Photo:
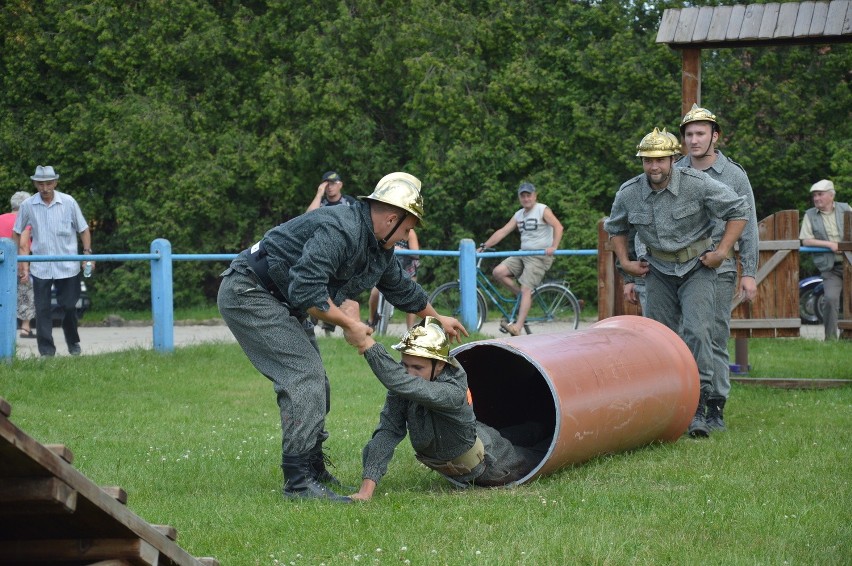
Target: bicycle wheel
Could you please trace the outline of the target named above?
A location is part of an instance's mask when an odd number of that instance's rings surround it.
[[[385,335],[387,332],[389,324],[394,313],[394,306],[384,298],[385,297],[380,293],[377,311],[376,333],[380,335]]]
[[[579,302],[570,290],[563,285],[552,283],[547,283],[536,288],[532,298],[532,304],[526,322],[530,324],[557,323],[564,325],[569,325],[574,329],[579,328],[580,310]]]
[[[461,309],[460,286],[458,282],[449,282],[440,286],[432,292],[429,298],[429,302],[439,314],[447,316],[452,316],[461,320]],[[484,298],[477,288],[476,298],[477,310],[476,326],[475,331],[480,330],[487,314],[487,305]]]

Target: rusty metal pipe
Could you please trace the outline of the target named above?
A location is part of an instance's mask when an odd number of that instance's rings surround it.
[[[672,331],[661,323],[638,316],[616,316],[596,323],[587,329],[550,334],[539,334],[474,342],[457,347],[452,353],[466,370],[478,420],[498,429],[535,421],[552,435],[549,448],[539,464],[514,484],[521,484],[569,465],[580,463],[603,454],[620,452],[657,442],[674,442],[685,432],[696,410],[699,394],[699,378],[696,364],[686,344]]]

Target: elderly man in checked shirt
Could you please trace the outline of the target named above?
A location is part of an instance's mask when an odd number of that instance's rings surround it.
[[[319,498],[348,503],[350,498],[336,494],[326,484],[340,486],[340,482],[326,470],[322,445],[329,435],[325,430],[325,416],[330,406],[329,384],[312,328],[303,324],[309,315],[342,328],[348,344],[357,345],[373,330],[357,318],[348,317],[340,308],[342,302],[376,286],[395,307],[422,317],[435,316],[449,336],[458,340],[468,332],[456,318],[440,316],[429,303],[425,290],[405,275],[394,254],[394,245],[422,220],[424,212],[419,179],[400,171],[381,178],[372,194],[351,206],[323,207],[295,218],[268,231],[261,241],[241,253],[224,273],[218,296],[219,312],[253,365],[273,383],[280,411],[282,434],[282,469],[285,479],[283,495],[290,498]]]
[[[629,275],[646,278],[647,316],[664,324],[679,334],[690,349],[698,366],[701,392],[696,414],[687,431],[692,437],[706,437],[709,433],[705,418],[707,397],[712,389],[713,367],[711,332],[716,306],[716,271],[739,238],[750,215],[749,204],[731,188],[692,168],[674,168],[674,156],[680,153],[680,144],[675,135],[656,128],[639,143],[637,156],[642,158],[644,173],[624,183],[617,192],[610,215],[604,224],[621,267]],[[724,232],[715,247],[711,235],[716,221],[725,222]],[[639,258],[635,256],[634,243],[636,233],[647,248],[646,256]]]

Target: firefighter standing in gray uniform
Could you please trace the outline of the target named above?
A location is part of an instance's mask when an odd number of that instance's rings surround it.
[[[621,268],[628,274],[637,277],[646,276],[647,316],[664,324],[681,336],[695,358],[699,372],[701,392],[696,414],[689,428],[691,436],[708,436],[705,418],[706,402],[712,387],[713,363],[710,333],[715,310],[717,270],[741,234],[750,214],[748,202],[729,187],[694,169],[673,167],[674,156],[680,153],[680,144],[674,135],[656,128],[640,141],[637,156],[642,158],[644,173],[624,183],[616,194],[611,213],[603,226],[609,234]],[[725,222],[725,231],[715,247],[711,236],[716,220]],[[634,244],[636,233],[648,249],[644,258],[636,258]]]
[[[218,296],[219,311],[254,367],[273,382],[280,410],[282,433],[282,468],[285,480],[282,494],[291,498],[324,498],[345,503],[351,500],[334,492],[322,483],[341,485],[325,468],[322,444],[329,436],[325,429],[325,418],[330,406],[329,384],[312,329],[302,325],[308,315],[340,326],[348,343],[360,343],[372,330],[358,319],[348,318],[338,306],[345,300],[377,286],[391,304],[404,311],[437,318],[453,339],[468,334],[461,323],[454,318],[440,316],[428,302],[425,291],[405,275],[394,255],[394,245],[422,220],[424,212],[419,180],[408,173],[391,173],[380,180],[372,194],[352,206],[325,207],[306,213],[268,231],[260,242],[241,253],[224,273]]]
[[[692,109],[681,119],[680,130],[687,154],[675,163],[675,167],[690,167],[704,172],[714,179],[727,185],[745,199],[751,208],[748,221],[739,239],[739,257],[742,268],[742,275],[739,286],[739,296],[744,301],[752,301],[756,295],[757,289],[755,276],[758,264],[759,240],[754,197],[748,176],[741,166],[727,157],[714,147],[722,133],[714,115],[708,110],[693,104]],[[712,387],[707,399],[706,426],[710,431],[725,431],[726,427],[723,418],[723,411],[731,389],[728,344],[730,335],[731,303],[737,288],[737,268],[732,249],[717,271],[716,298],[716,311],[711,335],[714,361]],[[715,224],[712,235],[714,243],[718,244],[726,226],[720,221]]]
[[[449,353],[449,342],[439,322],[430,316],[409,330],[394,348],[402,353],[401,364],[393,359],[384,347],[368,336],[357,346],[378,378],[388,390],[377,428],[363,450],[363,479],[360,491],[351,497],[357,500],[369,500],[380,480],[385,474],[398,444],[408,435],[418,460],[458,486],[500,486],[521,479],[543,459],[549,439],[532,423],[512,427],[514,433],[524,430],[529,447],[515,446],[497,430],[476,420],[464,370]]]

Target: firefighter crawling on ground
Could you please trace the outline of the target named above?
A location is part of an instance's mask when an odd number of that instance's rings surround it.
[[[401,363],[395,361],[384,347],[367,335],[361,343],[355,345],[388,391],[377,428],[363,450],[363,481],[359,492],[350,497],[354,500],[369,500],[387,468],[396,447],[408,434],[418,460],[460,487],[506,485],[524,477],[543,459],[547,444],[536,425],[522,425],[499,431],[476,420],[465,371],[449,353],[449,341],[439,321],[427,316],[422,322],[411,328],[393,348],[403,353]]]

